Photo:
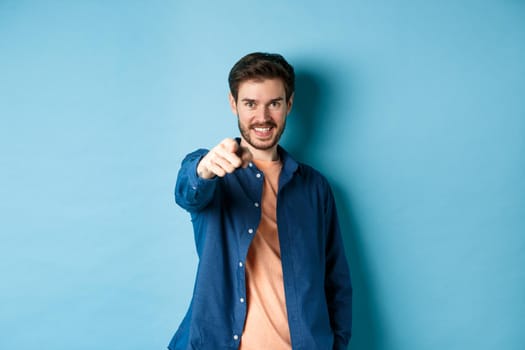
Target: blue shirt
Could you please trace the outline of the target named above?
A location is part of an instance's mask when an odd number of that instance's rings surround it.
[[[201,149],[186,156],[179,172],[175,189],[175,201],[190,213],[199,261],[191,304],[180,326],[169,345],[169,350],[206,349],[238,349],[242,336],[247,308],[245,301],[246,293],[246,283],[244,265],[250,244],[255,233],[261,217],[261,202],[264,174],[252,163],[246,168],[240,168],[230,174],[208,180],[198,177],[196,171],[198,163],[208,151]],[[283,165],[279,178],[277,201],[277,222],[280,245],[287,313],[293,350],[313,350],[346,349],[351,335],[352,289],[349,270],[341,237],[333,194],[327,181],[321,174],[309,166],[297,162],[280,146],[278,150]]]

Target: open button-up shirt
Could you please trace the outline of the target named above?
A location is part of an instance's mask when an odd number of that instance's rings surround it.
[[[190,213],[194,231],[194,237],[199,261],[193,295],[188,311],[169,345],[169,350],[206,349],[239,349],[246,315],[246,285],[244,265],[250,244],[260,221],[262,188],[264,175],[253,163],[221,178],[203,179],[196,174],[197,164],[208,151],[201,149],[186,156],[179,172],[175,189],[176,202]],[[278,151],[283,163],[277,198],[277,222],[280,245],[286,305],[293,350],[346,350],[351,334],[352,289],[349,270],[342,241],[333,194],[327,181],[321,174],[309,166],[297,162],[280,146]]]

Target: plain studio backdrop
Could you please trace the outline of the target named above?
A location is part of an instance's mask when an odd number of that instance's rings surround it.
[[[303,161],[315,166],[329,178],[335,192],[355,289],[354,329],[350,350],[522,350],[525,343],[525,1],[515,0],[485,1],[199,1],[46,1],[0,0],[0,348],[24,350],[164,349],[180,322],[190,301],[197,261],[189,215],[175,205],[172,191],[183,155],[199,147],[210,148],[224,138],[238,135],[236,121],[227,104],[227,73],[242,55],[255,51],[280,52],[297,68],[296,100],[282,144]]]

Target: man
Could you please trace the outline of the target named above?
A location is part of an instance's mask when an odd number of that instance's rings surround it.
[[[294,101],[295,79],[293,67],[279,54],[253,53],[244,57],[235,64],[229,75],[231,109],[238,119],[240,138],[224,140],[209,151],[201,149],[187,155],[179,172],[175,189],[176,202],[191,214],[199,262],[192,301],[186,315],[169,346],[171,350],[201,349],[282,350],[298,349],[313,350],[346,349],[351,333],[351,307],[352,289],[333,196],[327,180],[313,168],[297,162],[278,144]]]

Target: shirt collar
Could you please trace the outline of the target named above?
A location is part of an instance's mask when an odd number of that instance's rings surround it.
[[[291,180],[296,171],[300,170],[299,164],[284,148],[279,145],[277,147],[277,151],[282,162],[282,166],[279,183],[279,190]],[[241,141],[240,137],[234,138],[240,146]]]
[[[277,147],[277,151],[281,160],[283,165],[282,170],[287,176],[291,177],[296,170],[297,170],[299,165],[297,161],[282,147],[279,144]],[[236,137],[235,139],[240,146],[241,139],[240,137]]]

